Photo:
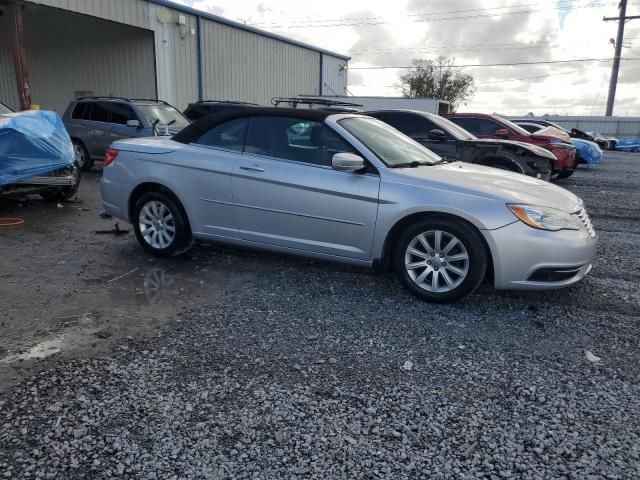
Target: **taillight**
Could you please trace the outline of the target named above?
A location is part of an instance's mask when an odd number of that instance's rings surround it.
[[[114,149],[110,148],[105,152],[104,160],[103,158],[104,163],[104,167],[106,167],[110,164],[115,160],[119,153],[120,152]]]

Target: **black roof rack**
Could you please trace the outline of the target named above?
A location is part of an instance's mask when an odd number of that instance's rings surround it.
[[[124,101],[131,102],[131,99],[125,97],[103,96],[81,96],[76,98],[76,100],[120,100]]]
[[[289,97],[291,98],[283,97],[274,97],[270,100],[272,104],[277,107],[284,102],[295,109],[299,104],[308,105],[311,109],[313,105],[319,106],[332,106],[355,107],[363,107],[363,105],[354,103],[327,99],[307,98]]]
[[[83,96],[75,98],[78,100],[116,100],[130,102],[130,103],[138,101],[145,101],[152,102],[161,103],[168,106],[172,106],[169,103],[163,100],[148,98],[131,98],[115,96]]]
[[[152,102],[161,103],[165,105],[171,106],[169,103],[163,100],[158,99],[146,98],[131,98],[130,101],[143,101]]]

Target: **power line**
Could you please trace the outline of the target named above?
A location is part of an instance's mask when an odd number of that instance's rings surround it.
[[[452,68],[477,67],[485,67],[508,66],[533,65],[551,64],[570,63],[593,62],[593,61],[604,62],[608,62],[612,59],[600,58],[588,58],[586,59],[556,60],[547,61],[527,62],[504,63],[484,64],[447,65]],[[382,66],[360,67],[349,67],[349,70],[367,70],[400,69],[411,69],[417,67],[414,65],[409,66]],[[628,60],[626,61],[635,60],[640,60],[640,57],[635,57],[633,58],[625,58],[621,60]]]
[[[505,6],[478,8],[474,9],[448,10],[437,12],[429,12],[410,14],[406,14],[403,16],[412,17],[426,17],[439,15],[478,12],[483,12],[528,7],[540,7],[540,2],[532,3]],[[383,16],[372,16],[368,17],[355,17],[329,18],[321,19],[306,17],[302,19],[289,21],[289,25],[298,24],[308,24],[332,22],[344,22],[361,21],[382,20],[386,18]],[[616,5],[616,2],[602,3],[580,6],[573,6],[573,0],[560,0],[551,4],[558,7],[553,10],[559,10],[575,8],[594,8],[604,6]],[[268,27],[270,26],[279,25],[280,22],[256,22],[251,25]],[[500,13],[499,12],[493,15],[501,15],[511,13],[509,12]],[[565,6],[562,5],[569,4]]]
[[[355,53],[387,51],[421,50],[444,48],[455,47],[464,48],[483,47],[516,46],[539,45],[549,45],[553,42],[543,41],[539,41],[526,43],[520,42],[498,43],[465,44],[442,45],[428,46],[404,47],[381,49],[355,49],[348,52],[353,54]]]
[[[353,21],[347,19],[345,20],[335,20],[342,23],[329,23],[315,24],[310,22],[303,24],[275,24],[269,25],[251,24],[254,26],[260,26],[264,28],[282,29],[311,28],[343,27],[364,26],[374,26],[386,24],[397,23],[390,21],[374,21],[351,23],[343,23]],[[411,21],[410,23],[416,23],[439,22],[457,20],[464,20],[482,18],[490,18],[498,16],[509,16],[545,12],[545,10],[523,10],[519,11],[482,14],[459,16],[461,15],[439,18],[422,18]],[[596,8],[605,6],[614,5],[610,3],[606,4],[596,4],[580,6],[574,6],[560,7],[553,9],[558,11],[579,9]]]
[[[502,51],[509,50],[522,50],[546,48],[542,45],[535,46],[511,47],[476,48],[463,50],[465,54],[470,53],[479,52],[494,51],[498,50]],[[419,53],[426,53],[442,51],[450,51],[455,49],[455,47],[439,47],[441,48],[427,49],[401,49],[408,52]],[[356,57],[370,55],[392,55],[398,52],[381,50],[377,51],[373,50],[365,53],[356,53],[350,52],[351,56]],[[552,45],[550,44],[546,47],[556,47],[561,45]]]
[[[494,81],[478,83],[476,85],[480,86],[485,85],[501,83],[526,80],[535,79],[545,78],[549,77],[565,75],[570,74],[581,72],[594,70],[601,67],[606,65],[600,65],[602,66],[574,70],[570,71],[556,73],[544,75],[517,78]]]

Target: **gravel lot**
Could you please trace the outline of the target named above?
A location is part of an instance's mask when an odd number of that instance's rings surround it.
[[[422,303],[405,292],[393,278],[343,267],[262,254],[198,246],[184,264],[213,265],[217,272],[233,272],[248,279],[239,286],[220,288],[214,299],[193,300],[191,307],[157,329],[141,328],[140,335],[116,336],[109,349],[72,355],[56,354],[35,362],[33,368],[0,396],[0,474],[8,478],[276,479],[337,478],[443,479],[512,478],[631,479],[640,477],[640,272],[637,252],[640,245],[640,154],[609,154],[601,168],[583,169],[562,184],[583,197],[600,236],[596,268],[581,284],[559,292],[497,292],[487,287],[458,305],[438,306]],[[134,240],[130,237],[119,240],[111,253],[120,263]]]

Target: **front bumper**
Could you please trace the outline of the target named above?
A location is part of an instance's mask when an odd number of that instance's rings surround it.
[[[571,170],[575,168],[576,164],[576,152],[575,148],[556,148],[551,149],[552,153],[556,156],[557,160],[554,164],[554,172],[561,172],[565,170]]]
[[[498,229],[482,231],[492,253],[494,270],[494,286],[498,289],[531,290],[556,289],[576,283],[589,273],[593,264],[596,248],[596,240],[584,226],[579,230],[563,230],[554,232],[534,229],[519,221]],[[555,280],[553,275],[546,276],[548,281],[537,281],[542,278],[539,272],[557,272],[571,271],[575,273],[568,277],[564,275],[561,280]]]

